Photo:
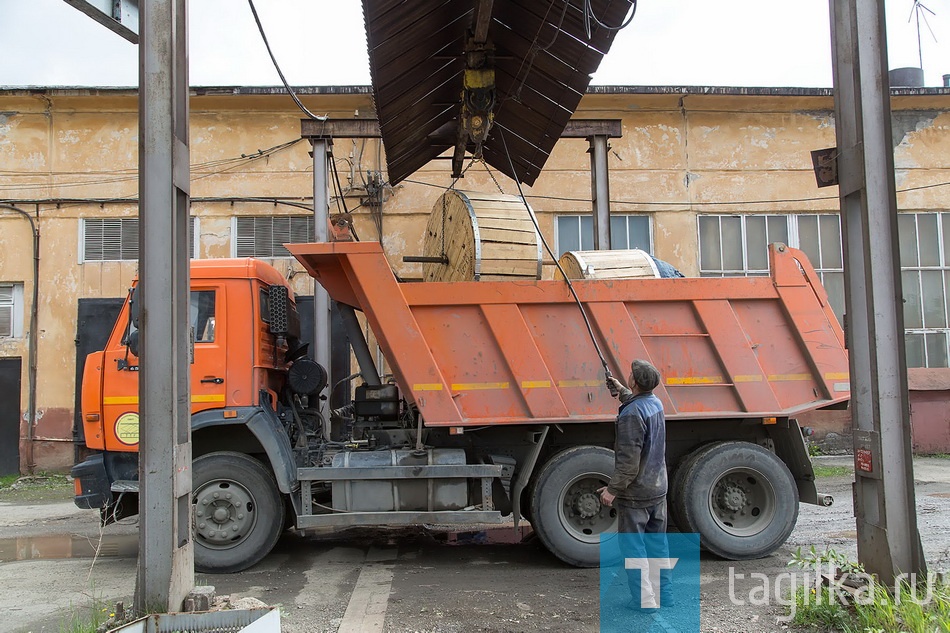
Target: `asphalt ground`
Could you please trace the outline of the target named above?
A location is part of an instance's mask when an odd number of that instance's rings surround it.
[[[235,574],[196,576],[196,585],[214,585],[217,595],[236,599],[252,597],[280,608],[282,631],[292,633],[323,631],[440,632],[600,631],[598,570],[570,568],[545,551],[531,536],[519,543],[512,530],[465,534],[434,532],[417,527],[285,534],[271,555],[250,570]],[[100,530],[95,513],[77,510],[70,501],[0,503],[0,632],[68,632],[73,618],[88,619],[92,610],[107,614],[118,600],[130,605],[135,583],[137,528],[135,518]],[[762,604],[763,578],[773,582],[789,570],[787,564],[796,548],[832,549],[856,559],[856,534],[851,501],[851,475],[842,473],[818,480],[820,490],[834,494],[835,504],[830,508],[802,505],[796,529],[783,547],[767,558],[737,563],[701,555],[701,630],[728,632],[787,630],[789,626],[777,620],[787,613],[768,586],[769,604]],[[950,570],[950,459],[917,458],[915,468],[919,529],[931,570]],[[823,466],[851,467],[850,456],[816,459]]]

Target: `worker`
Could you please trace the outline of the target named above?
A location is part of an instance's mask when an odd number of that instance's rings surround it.
[[[646,360],[634,360],[631,364],[628,388],[612,376],[607,378],[608,389],[613,397],[619,398],[621,404],[616,422],[615,449],[615,468],[608,485],[599,489],[601,503],[616,508],[622,547],[628,560],[657,560],[670,558],[665,534],[667,529],[667,487],[665,414],[662,402],[652,393],[661,380],[660,372]],[[649,574],[647,569],[636,570],[628,567],[628,582],[634,605],[644,609],[655,609],[661,606],[672,606],[671,570],[665,569],[657,575]],[[650,576],[660,579],[660,595],[648,580]]]

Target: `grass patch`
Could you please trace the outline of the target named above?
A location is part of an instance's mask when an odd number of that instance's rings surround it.
[[[104,605],[103,601],[98,599],[91,599],[87,604],[78,606],[71,606],[68,615],[64,617],[59,626],[60,633],[95,633],[102,626],[114,618],[116,614],[113,608]]]
[[[833,574],[838,579],[846,577],[850,582],[815,584],[796,588],[788,610],[792,623],[812,629],[839,631],[843,633],[885,633],[896,631],[911,633],[950,633],[950,587],[944,574],[932,574],[926,581],[913,585],[904,580],[893,587],[886,586],[865,572],[860,564],[849,561],[842,555],[830,549],[818,554],[813,546],[809,553],[796,552],[789,564],[807,570],[819,570]],[[850,591],[842,587],[848,584],[853,585]]]
[[[73,482],[65,475],[61,474],[41,473],[30,476],[23,476],[13,475],[0,478],[0,501],[26,503],[71,500],[74,494]]]
[[[853,468],[846,466],[835,466],[813,465],[814,473],[816,478],[826,478],[851,476],[853,473]]]

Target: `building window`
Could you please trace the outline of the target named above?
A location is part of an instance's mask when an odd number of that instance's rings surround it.
[[[0,338],[18,338],[23,336],[23,285],[19,283],[0,282]]]
[[[948,367],[948,351],[950,344],[950,319],[948,315],[948,296],[950,292],[950,212],[937,213],[901,213],[898,217],[903,294],[906,353],[908,367]]]
[[[253,217],[235,217],[234,222],[234,256],[239,257],[255,257],[262,258],[291,257],[290,253],[282,246],[286,243],[309,243],[314,241],[314,216],[255,216]]]
[[[138,260],[139,254],[139,218],[88,218],[81,221],[81,262],[116,261]],[[197,248],[196,240],[198,219],[192,215],[189,227],[189,257],[194,259]]]
[[[768,274],[768,245],[776,241],[803,250],[818,274],[828,294],[833,310],[840,320],[844,313],[843,259],[839,216],[835,214],[801,214],[791,215],[699,215],[700,267],[701,276],[723,277],[740,276],[759,276]]]
[[[641,249],[652,254],[652,238],[650,217],[646,215],[611,215],[611,249]],[[589,250],[594,249],[593,215],[560,215],[556,217],[555,234],[558,257],[568,251]]]
[[[820,276],[834,310],[840,320],[844,312],[843,262],[839,215],[799,215],[699,216],[701,275],[706,276],[738,276],[768,274],[766,245],[779,240],[804,251]],[[901,213],[898,217],[903,292],[906,358],[908,367],[950,367],[950,212],[932,213]]]

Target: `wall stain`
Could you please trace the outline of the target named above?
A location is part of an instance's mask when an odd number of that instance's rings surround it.
[[[936,110],[903,110],[892,112],[892,146],[895,150],[898,146],[905,145],[910,145],[910,141],[908,137],[913,133],[918,132],[933,125],[934,121],[944,111]]]

